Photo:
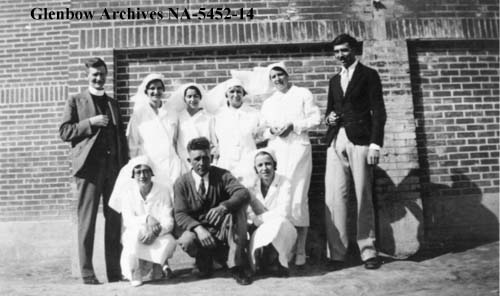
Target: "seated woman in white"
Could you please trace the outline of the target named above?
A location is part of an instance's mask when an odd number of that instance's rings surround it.
[[[123,249],[120,262],[123,276],[130,281],[132,286],[139,286],[145,281],[159,279],[164,275],[168,277],[172,277],[172,272],[168,265],[168,258],[172,257],[176,247],[176,241],[171,233],[174,226],[172,199],[172,193],[169,187],[152,181],[154,167],[145,156],[140,156],[131,160],[122,170],[121,176],[125,176],[123,170],[128,170],[129,185],[118,188],[115,186],[114,191],[110,199],[110,207],[122,213],[124,229],[122,235],[122,241]],[[123,180],[117,184],[127,184]]]
[[[276,158],[271,150],[265,148],[257,150],[254,160],[255,170],[258,176],[258,180],[252,190],[252,197],[249,209],[249,218],[255,226],[249,229],[256,228],[251,235],[250,248],[250,260],[253,270],[262,273],[282,277],[288,276],[288,262],[291,258],[292,254],[292,250],[296,241],[297,233],[295,228],[288,218],[290,214],[291,202],[291,194],[290,190],[291,186],[288,180],[283,176],[276,174]]]

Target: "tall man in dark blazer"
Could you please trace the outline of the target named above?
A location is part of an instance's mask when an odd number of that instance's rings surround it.
[[[106,95],[104,89],[107,73],[107,66],[101,58],[91,58],[85,63],[87,77],[89,84],[88,89],[69,98],[65,105],[62,122],[59,129],[61,140],[71,142],[72,150],[72,169],[77,186],[78,202],[77,210],[78,220],[78,246],[81,275],[85,284],[100,284],[95,275],[92,261],[96,218],[101,194],[103,198],[103,208],[105,220],[105,252],[107,276],[109,282],[121,280],[120,258],[121,250],[120,238],[121,226],[121,216],[107,205],[117,176],[121,167],[127,162],[128,156],[127,144],[117,101]]]
[[[328,100],[325,121],[329,127],[326,136],[326,142],[328,146],[325,179],[326,226],[327,238],[331,261],[336,268],[343,266],[348,248],[347,205],[351,185],[354,184],[355,193],[357,201],[357,243],[366,269],[376,269],[381,265],[374,245],[375,237],[374,212],[372,199],[373,177],[373,166],[377,164],[379,160],[380,149],[383,144],[384,130],[386,115],[382,94],[382,88],[379,76],[375,70],[365,66],[356,60],[354,51],[357,47],[357,41],[347,34],[342,34],[333,40],[333,47],[335,58],[342,63],[342,71],[334,76],[329,83]]]

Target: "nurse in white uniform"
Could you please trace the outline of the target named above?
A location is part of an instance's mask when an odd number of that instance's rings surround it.
[[[178,120],[176,112],[167,108],[166,99],[164,95],[165,87],[163,81],[163,75],[159,74],[149,74],[142,82],[138,89],[137,93],[131,98],[134,103],[134,109],[127,130],[127,136],[131,157],[135,157],[139,155],[146,155],[155,165],[156,169],[155,176],[155,180],[164,184],[173,184],[181,173],[181,162],[176,150],[176,145],[178,134]]]
[[[298,235],[296,247],[295,264],[299,266],[304,265],[306,261],[305,247],[309,220],[308,194],[312,169],[312,151],[308,131],[320,124],[320,110],[314,101],[312,93],[308,89],[292,85],[289,81],[289,75],[284,63],[276,63],[268,66],[270,79],[276,90],[263,104],[261,110],[261,120],[260,124],[265,130],[263,135],[269,139],[268,146],[275,151],[278,164],[277,172],[287,177],[292,185],[291,192],[292,196],[291,213],[291,221],[296,226]]]
[[[240,80],[233,78],[223,83],[224,95],[228,102],[221,107],[215,118],[215,132],[218,140],[219,158],[215,165],[228,170],[244,184],[253,184],[255,180],[255,174],[253,168],[253,156],[256,149],[256,137],[259,121],[259,111],[243,101],[247,93]]]
[[[289,220],[291,205],[291,186],[289,181],[284,176],[276,174],[276,167],[280,164],[276,162],[276,158],[272,150],[266,148],[257,150],[255,157],[254,167],[259,179],[250,190],[252,198],[251,198],[248,217],[256,229],[252,232],[250,243],[250,260],[253,270],[280,277],[284,277],[288,276],[288,262],[291,258],[293,247],[296,241],[297,235],[296,229]]]

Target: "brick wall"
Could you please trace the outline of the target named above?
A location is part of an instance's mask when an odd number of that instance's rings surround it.
[[[422,172],[421,181],[427,231],[431,239],[481,239],[498,235],[498,221],[489,209],[485,208],[481,201],[490,199],[497,200],[499,189],[499,114],[499,60],[498,42],[417,42],[411,44],[411,62],[415,115],[418,127],[417,132],[419,161]]]
[[[81,63],[90,56],[102,56],[109,65],[108,93],[117,95],[125,116],[130,110],[129,99],[142,77],[152,69],[172,76],[172,84],[193,78],[209,86],[227,77],[230,69],[247,69],[255,65],[265,65],[275,60],[285,60],[292,69],[294,82],[310,88],[323,109],[325,104],[327,80],[339,69],[327,45],[338,33],[347,32],[365,41],[362,61],[378,70],[382,78],[388,115],[384,153],[376,185],[382,240],[389,239],[397,229],[393,227],[398,217],[382,210],[390,207],[412,211],[416,219],[422,215],[420,162],[421,156],[417,150],[417,136],[414,118],[419,116],[419,108],[415,114],[411,90],[419,87],[421,82],[410,78],[410,59],[406,40],[498,40],[498,3],[488,0],[462,1],[420,1],[418,7],[411,1],[382,0],[387,9],[375,11],[368,0],[336,1],[218,1],[210,6],[255,7],[255,20],[207,21],[153,21],[147,20],[75,21],[32,21],[28,14],[31,8],[42,5],[35,1],[7,1],[0,9],[0,103],[0,135],[2,139],[0,150],[0,221],[64,219],[72,215],[73,200],[70,183],[69,146],[59,141],[57,130],[64,101],[69,95],[80,91],[87,86]],[[104,8],[115,10],[139,7],[143,10],[164,10],[169,7],[186,7],[192,11],[208,4],[190,0],[187,6],[177,1],[139,1],[46,1],[42,6],[56,10],[66,8],[100,11]],[[320,137],[324,130],[323,126],[311,133],[313,140],[314,167],[311,194],[312,206],[316,219],[312,228],[320,228],[324,162],[324,149]],[[214,73],[202,68],[209,77],[195,76],[197,62],[203,65],[214,64]],[[495,112],[496,105],[489,103],[476,103],[485,107],[484,114]],[[492,151],[481,156],[486,162],[496,157]],[[457,58],[454,52],[444,52],[444,57]],[[486,59],[497,53],[488,51],[482,53]],[[495,173],[487,171],[480,173],[493,178]],[[499,90],[490,83],[492,93]],[[499,184],[491,182],[490,190]],[[416,235],[421,235],[421,229],[415,229]],[[396,249],[398,242],[391,242]]]

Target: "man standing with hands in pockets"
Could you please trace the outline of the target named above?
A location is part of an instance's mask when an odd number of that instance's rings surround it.
[[[357,40],[347,34],[342,34],[333,40],[333,49],[335,57],[342,65],[342,71],[331,78],[329,85],[328,100],[325,119],[328,129],[326,136],[327,150],[327,159],[325,176],[326,230],[331,262],[336,269],[343,267],[345,262],[348,248],[347,207],[351,184],[354,184],[355,193],[357,201],[357,243],[366,269],[378,269],[380,264],[374,244],[375,240],[374,207],[372,199],[373,177],[373,166],[379,163],[380,148],[383,144],[384,130],[386,115],[382,93],[382,87],[378,72],[362,64],[356,59],[354,51],[357,47]]]
[[[120,259],[121,247],[120,241],[121,223],[121,216],[109,207],[108,203],[116,178],[121,167],[127,162],[128,156],[127,144],[117,101],[106,95],[104,89],[107,73],[107,66],[101,58],[91,58],[85,62],[87,78],[89,83],[88,89],[79,94],[72,96],[66,103],[64,110],[62,122],[59,129],[60,136],[63,141],[71,142],[72,150],[72,168],[77,187],[78,203],[77,209],[78,221],[78,248],[81,273],[84,284],[100,284],[95,274],[92,262],[96,218],[101,194],[103,197],[103,209],[105,220],[105,256],[108,281],[113,282],[121,279]]]

